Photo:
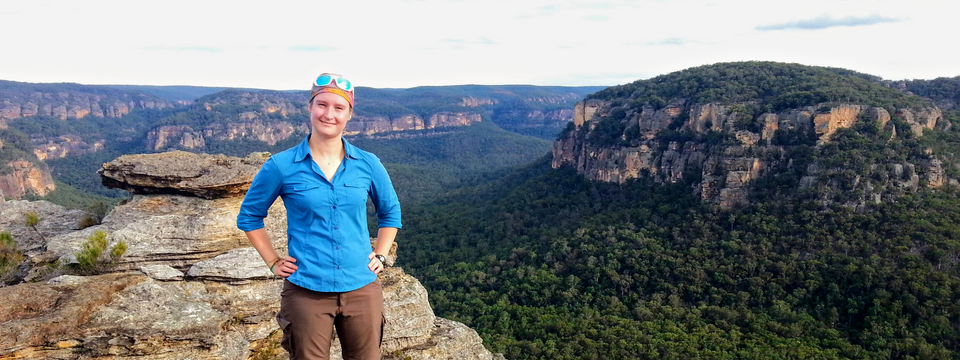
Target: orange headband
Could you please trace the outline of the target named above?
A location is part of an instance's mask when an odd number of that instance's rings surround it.
[[[348,80],[338,75],[334,74],[325,73],[316,78],[312,87],[310,102],[320,93],[333,93],[347,100],[352,109],[354,105],[354,92],[352,83]]]

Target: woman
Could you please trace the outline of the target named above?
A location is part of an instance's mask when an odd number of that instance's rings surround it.
[[[324,73],[314,80],[309,105],[311,132],[300,144],[269,158],[254,179],[241,207],[237,223],[275,275],[285,278],[277,320],[284,333],[282,343],[293,359],[327,359],[334,327],[342,344],[344,359],[380,359],[383,320],[383,294],[377,276],[385,267],[385,258],[401,225],[400,205],[388,174],[377,156],[353,146],[342,137],[343,130],[353,114],[354,89],[351,83],[339,75]],[[287,211],[288,257],[279,257],[264,229],[263,219],[278,196],[282,198]],[[371,252],[366,210],[368,196],[372,199],[378,214],[378,231],[375,249]]]

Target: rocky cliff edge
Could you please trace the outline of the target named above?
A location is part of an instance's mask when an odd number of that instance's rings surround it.
[[[735,107],[751,104],[689,104],[685,99],[676,99],[659,109],[646,105],[639,111],[626,111],[621,122],[628,131],[636,131],[636,139],[631,145],[615,144],[595,144],[589,140],[600,119],[624,107],[601,100],[589,99],[575,105],[573,125],[554,142],[552,167],[570,166],[587,179],[618,183],[648,175],[661,182],[675,182],[692,175],[702,179],[691,189],[705,201],[729,208],[749,202],[749,182],[778,171],[791,168],[794,162],[786,153],[787,146],[776,145],[774,140],[778,132],[789,130],[814,133],[818,147],[829,143],[837,130],[851,127],[858,122],[874,122],[879,129],[889,131],[895,138],[902,132],[917,138],[934,129],[948,130],[952,125],[937,107],[914,109],[898,109],[895,115],[904,121],[904,128],[897,128],[891,120],[891,114],[884,108],[853,104],[825,104],[762,114],[756,117],[757,127],[751,131],[738,129],[739,114]],[[874,173],[884,181],[873,184],[856,176],[853,187],[864,194],[859,201],[851,204],[878,203],[905,190],[914,191],[921,187],[938,187],[948,184],[959,185],[958,180],[945,176],[945,167],[955,165],[930,156],[919,163],[897,162],[871,165]],[[665,128],[703,135],[708,133],[732,135],[736,142],[717,145],[694,141],[666,141],[657,136]],[[845,170],[814,165],[804,169],[799,188],[844,188],[825,176]],[[625,134],[619,137],[623,142],[627,138]]]
[[[4,280],[16,284],[0,288],[0,359],[287,359],[286,353],[278,346],[281,334],[275,320],[282,280],[273,278],[255,250],[234,225],[244,191],[267,156],[258,153],[244,159],[174,152],[159,154],[123,156],[107,164],[100,170],[105,184],[133,191],[133,196],[116,207],[97,225],[81,229],[78,224],[85,214],[46,202],[10,201],[0,203],[0,231],[10,231],[27,260]],[[463,324],[434,316],[425,287],[397,266],[380,274],[384,289],[386,325],[383,343],[383,359],[500,359],[485,349],[477,333]],[[86,238],[98,231],[105,231],[110,245],[122,241],[129,245],[125,255],[115,266],[92,276],[68,275],[71,264]],[[281,253],[285,253],[285,211],[280,200],[271,209],[265,226]],[[27,213],[33,211],[41,220],[33,227],[25,226]],[[334,358],[339,358],[339,343],[334,342]],[[391,252],[390,261],[396,261],[396,248]]]

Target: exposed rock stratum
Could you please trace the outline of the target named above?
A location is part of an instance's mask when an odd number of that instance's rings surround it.
[[[0,287],[0,359],[287,359],[286,353],[278,346],[281,335],[274,316],[278,313],[282,280],[273,277],[235,223],[242,196],[265,157],[257,154],[244,159],[177,152],[123,157],[103,166],[103,182],[133,191],[132,198],[120,204],[97,225],[82,229],[77,224],[83,213],[42,201],[0,201],[0,231],[11,232],[28,259],[21,267],[22,277],[13,285]],[[384,290],[386,325],[382,350],[385,359],[502,359],[484,348],[477,333],[463,324],[434,316],[425,287],[398,267],[391,267],[380,275]],[[123,241],[129,246],[125,256],[108,271],[92,276],[58,275],[64,272],[48,265],[54,261],[72,263],[86,238],[97,231],[105,231],[110,245]],[[271,209],[265,227],[281,253],[285,253],[286,212],[279,200]],[[32,210],[42,219],[36,228],[25,226],[24,214]],[[333,345],[333,359],[340,359],[338,341]],[[396,262],[396,246],[389,259]]]

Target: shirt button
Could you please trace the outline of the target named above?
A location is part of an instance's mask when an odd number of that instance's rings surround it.
[[[341,248],[338,246],[336,246],[335,249],[338,250]]]
[[[335,205],[331,208],[336,209],[337,209],[337,206]]]
[[[341,269],[341,267],[339,266],[337,266],[337,269]]]

